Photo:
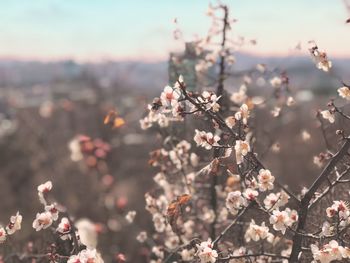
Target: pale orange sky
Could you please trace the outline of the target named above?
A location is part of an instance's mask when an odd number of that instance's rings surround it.
[[[209,2],[204,0],[155,0],[151,1],[137,0],[97,0],[2,0],[0,4],[0,57],[7,58],[50,60],[55,59],[66,59],[70,58],[87,61],[110,59],[127,60],[160,60],[167,59],[169,52],[181,48],[181,44],[173,41],[172,34],[174,27],[172,21],[176,16],[183,31],[186,40],[191,40],[195,34],[204,35],[210,23],[210,19],[204,15]],[[261,55],[288,55],[294,46],[299,42],[305,44],[310,40],[315,40],[321,49],[326,50],[330,57],[350,57],[350,24],[344,24],[349,15],[342,0],[263,0],[228,0],[233,16],[239,20],[234,29],[234,34],[257,40],[259,45],[243,50]],[[306,52],[305,48],[301,54]]]

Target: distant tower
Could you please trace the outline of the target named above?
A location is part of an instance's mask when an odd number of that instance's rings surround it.
[[[195,68],[197,62],[200,57],[196,54],[195,43],[191,42],[187,42],[185,45],[185,51],[180,53],[176,53],[172,52],[170,54],[168,69],[169,77],[169,84],[172,85],[176,82],[179,75],[183,75],[188,90],[193,91],[197,90],[197,76]]]

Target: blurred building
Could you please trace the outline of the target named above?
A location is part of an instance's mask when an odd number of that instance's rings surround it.
[[[169,83],[174,84],[177,80],[179,75],[183,76],[186,82],[187,88],[192,91],[196,90],[197,84],[197,76],[196,72],[195,67],[198,61],[201,57],[196,54],[195,43],[191,42],[187,42],[185,45],[185,51],[180,53],[171,52],[170,55],[168,70],[169,72]]]

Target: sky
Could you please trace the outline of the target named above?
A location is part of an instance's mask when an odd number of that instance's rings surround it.
[[[183,47],[182,43],[173,39],[174,17],[178,20],[186,41],[192,40],[195,35],[205,35],[211,20],[205,15],[209,2],[205,0],[0,0],[0,58],[5,58],[29,60],[50,60],[73,59],[87,61],[105,60],[109,59],[118,60],[140,60],[155,61],[167,59],[169,51],[178,50]],[[239,20],[235,25],[232,32],[233,36],[243,36],[249,39],[256,39],[258,44],[253,47],[245,47],[243,51],[265,56],[281,56],[290,55],[293,48],[300,42],[304,44],[310,40],[315,40],[320,48],[326,50],[330,57],[350,57],[350,24],[345,24],[346,19],[350,18],[350,13],[345,7],[343,0],[231,0],[224,2],[229,5],[233,17]]]

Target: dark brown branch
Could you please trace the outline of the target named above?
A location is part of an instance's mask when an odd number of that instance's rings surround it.
[[[226,257],[222,258],[219,259],[222,260],[239,259],[254,257],[259,257],[263,256],[272,258],[289,259],[287,256],[284,256],[270,253],[265,252],[261,253],[250,254],[242,255],[237,255],[239,256],[230,255]]]
[[[216,247],[218,242],[222,239],[227,232],[236,224],[239,219],[243,216],[250,206],[250,205],[240,211],[240,212],[234,219],[220,234],[213,242],[213,247]]]
[[[338,153],[336,153],[321,173],[301,200],[301,202],[298,211],[299,218],[298,223],[296,230],[297,233],[303,233],[305,230],[309,208],[310,203],[315,194],[318,189],[327,179],[336,166],[342,159],[347,153],[350,146],[350,139],[348,136],[345,141]],[[299,262],[298,258],[301,251],[303,236],[298,234],[295,234],[293,240],[293,245],[291,254],[290,258],[290,262]]]

